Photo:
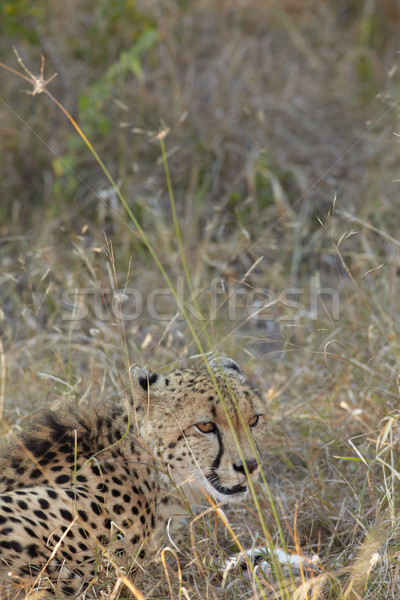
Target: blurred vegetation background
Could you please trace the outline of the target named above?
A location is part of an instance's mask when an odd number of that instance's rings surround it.
[[[20,71],[13,45],[30,71],[39,74],[41,53],[45,58],[45,79],[58,72],[48,89],[72,115],[99,153],[176,287],[183,273],[158,135],[161,128],[168,130],[165,144],[185,256],[205,321],[189,316],[207,351],[211,349],[202,328],[206,325],[216,349],[239,360],[269,397],[272,431],[267,450],[269,468],[288,477],[279,483],[280,510],[291,520],[295,499],[301,503],[300,540],[312,551],[336,552],[343,564],[394,499],[388,492],[388,482],[398,474],[396,453],[384,478],[376,450],[391,452],[394,446],[379,447],[382,419],[395,415],[390,428],[397,426],[399,334],[399,151],[399,44],[400,6],[397,0],[196,0],[120,0],[52,1],[2,0],[1,11],[0,61]],[[158,297],[158,320],[145,310],[135,319],[119,319],[115,308],[135,312],[125,288],[137,290],[144,299],[165,283],[110,183],[67,119],[46,96],[23,93],[30,85],[1,69],[0,136],[0,275],[1,327],[7,367],[5,414],[8,425],[19,428],[40,406],[66,398],[120,393],[127,364],[138,361],[157,367],[189,360],[198,350],[171,294]],[[398,584],[389,561],[378,576],[383,595]],[[85,290],[83,298],[85,317],[73,320],[73,290]],[[336,458],[355,455],[353,437],[367,466]],[[330,290],[336,291],[340,310],[336,313]],[[235,300],[234,316],[228,311],[232,296]]]

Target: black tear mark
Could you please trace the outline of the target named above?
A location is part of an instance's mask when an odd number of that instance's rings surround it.
[[[230,488],[221,485],[219,477],[216,471],[220,466],[222,457],[224,453],[224,447],[221,432],[216,428],[215,432],[218,440],[219,448],[217,456],[214,461],[211,468],[211,473],[208,475],[206,477],[210,484],[220,493],[228,496],[243,493],[247,491],[247,487],[237,484]]]

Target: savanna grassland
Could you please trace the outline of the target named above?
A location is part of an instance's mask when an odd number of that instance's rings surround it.
[[[47,86],[32,83],[0,68],[0,293],[2,446],[27,424],[45,406],[56,408],[68,399],[78,402],[125,393],[128,366],[136,362],[160,370],[201,361],[201,354],[217,352],[237,360],[268,401],[270,434],[263,449],[265,482],[257,488],[257,502],[225,509],[226,522],[209,514],[195,520],[180,538],[168,541],[170,550],[145,563],[136,583],[149,599],[229,600],[239,598],[348,599],[396,599],[400,597],[399,457],[400,245],[400,38],[400,6],[396,0],[264,0],[44,1],[2,0],[0,22],[0,61],[30,79],[12,48],[28,70],[38,77],[43,53],[45,81],[58,74]],[[286,547],[287,552],[320,557],[317,570],[299,573],[272,563],[269,573],[249,582],[238,572],[224,572],[226,557],[240,546]],[[115,587],[116,576],[110,571],[109,600],[130,597],[125,587]],[[86,142],[47,91],[62,105],[90,142]]]

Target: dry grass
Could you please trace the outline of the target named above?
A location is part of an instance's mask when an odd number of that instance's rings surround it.
[[[278,515],[278,525],[268,495],[260,485],[258,496],[270,542],[321,559],[321,570],[306,578],[281,572],[277,566],[261,587],[229,572],[223,580],[224,558],[237,547],[223,523],[211,514],[197,520],[165,555],[168,578],[162,560],[146,563],[138,580],[147,598],[234,599],[238,598],[395,599],[399,597],[398,450],[399,263],[398,184],[398,103],[398,3],[294,1],[276,2],[199,0],[195,3],[142,2],[133,35],[116,19],[114,33],[91,3],[55,3],[40,31],[41,46],[46,45],[48,77],[54,69],[62,71],[50,90],[84,127],[140,223],[177,289],[183,276],[159,143],[154,136],[163,120],[171,130],[166,140],[169,166],[187,262],[209,334],[216,349],[237,359],[264,393],[270,405],[270,435],[263,450],[266,476]],[[2,71],[0,130],[3,150],[0,219],[0,289],[5,370],[3,443],[43,407],[66,400],[117,395],[126,383],[126,366],[134,361],[162,368],[190,360],[199,350],[170,293],[156,297],[157,320],[147,301],[153,290],[167,286],[101,171],[63,117],[44,97],[33,98],[19,93],[21,82]],[[160,38],[141,57],[142,77],[122,72],[107,88],[107,70],[150,23]],[[254,506],[227,509],[228,522],[244,547],[265,544],[265,534]],[[16,66],[10,46],[15,42],[28,65],[38,65],[38,50],[22,39],[1,39],[2,62]],[[120,290],[140,291],[145,306],[136,320],[117,318],[135,309],[130,294],[120,306]],[[88,310],[83,319],[71,320],[73,291],[86,290],[80,299]],[[84,35],[103,36],[103,46],[93,51]],[[192,325],[209,351],[201,322],[191,314]],[[337,308],[329,294],[317,296],[324,287],[337,292]],[[120,588],[107,599],[128,597]],[[82,98],[94,103],[83,111]]]

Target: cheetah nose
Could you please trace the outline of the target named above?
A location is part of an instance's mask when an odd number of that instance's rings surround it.
[[[258,466],[257,461],[256,459],[252,459],[250,460],[246,460],[246,465],[249,473],[251,474],[256,470]],[[240,473],[245,474],[245,468],[242,462],[241,461],[237,463],[232,464],[235,471]]]

